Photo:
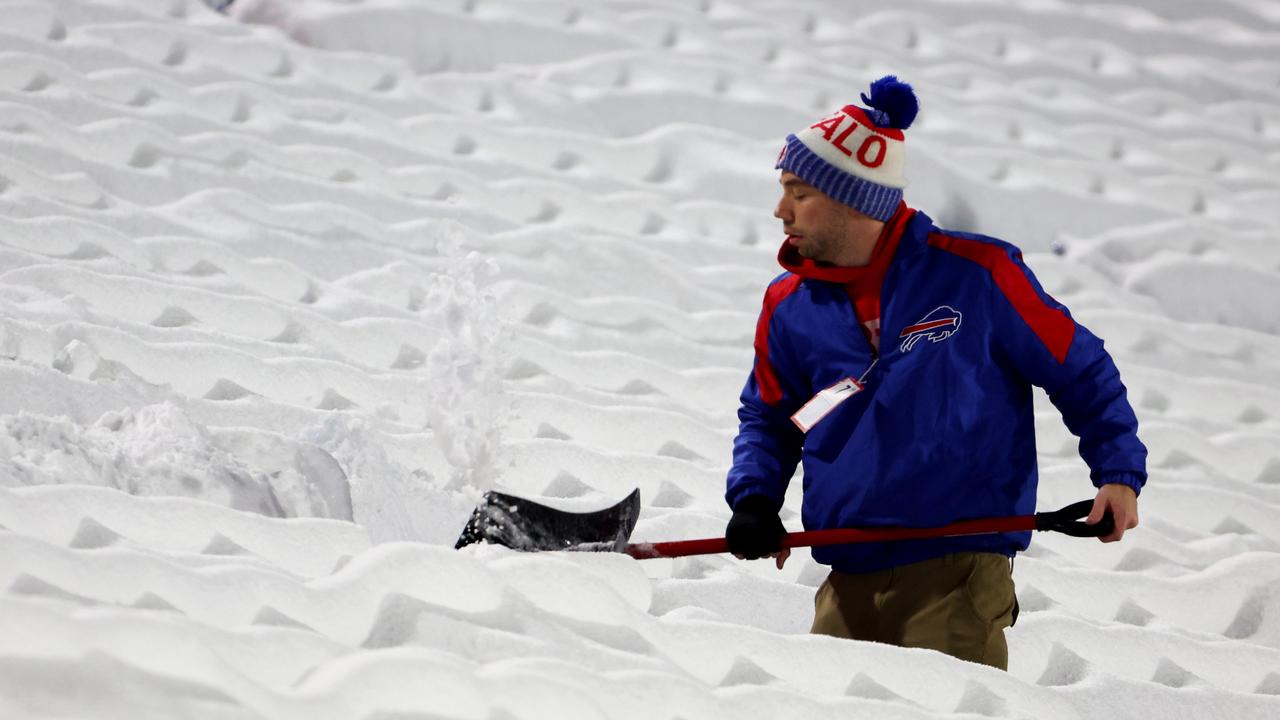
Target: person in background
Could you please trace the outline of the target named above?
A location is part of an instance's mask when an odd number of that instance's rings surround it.
[[[300,44],[309,45],[310,41],[302,24],[295,15],[288,0],[204,0],[205,4],[214,11],[224,14],[243,23],[275,27]]]
[[[726,499],[733,512],[725,533],[731,552],[741,558],[774,557],[780,569],[787,557],[779,511],[796,465],[803,460],[802,522],[807,530],[877,526],[932,527],[972,518],[1032,514],[1036,509],[1037,469],[1032,386],[1042,387],[1074,435],[1097,492],[1088,524],[1112,513],[1116,529],[1101,541],[1115,542],[1138,523],[1137,496],[1146,481],[1146,451],[1116,366],[1101,341],[1042,289],[1015,246],[993,238],[944,230],[903,201],[905,132],[919,112],[913,88],[889,75],[873,83],[869,94],[788,137],[779,157],[781,197],[774,212],[787,235],[777,258],[785,271],[767,287],[755,337],[755,363],[743,391]],[[1011,558],[1029,545],[1030,532],[1008,533],[814,548],[813,558],[833,569],[816,594],[813,633],[937,650],[965,660],[1007,669],[1005,630],[1017,620]]]

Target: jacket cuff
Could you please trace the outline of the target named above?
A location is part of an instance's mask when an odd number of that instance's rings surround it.
[[[1135,493],[1135,495],[1140,495],[1142,489],[1146,481],[1146,475],[1143,473],[1125,472],[1112,472],[1099,476],[1094,479],[1095,486],[1099,488],[1107,484],[1121,484],[1131,488]]]
[[[781,503],[777,503],[771,498],[762,494],[751,494],[740,499],[732,508],[734,512],[744,511],[750,513],[769,513],[776,514],[780,512],[781,508]]]
[[[732,511],[736,512],[740,510],[764,512],[780,513],[783,503],[774,499],[768,495],[758,491],[754,491],[739,498],[730,506]]]

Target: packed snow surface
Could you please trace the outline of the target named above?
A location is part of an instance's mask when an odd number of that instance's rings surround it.
[[[1280,6],[1273,0],[1083,2],[1008,0],[795,3],[776,0],[240,0],[223,16],[196,0],[0,0],[0,716],[6,718],[934,718],[1280,718]],[[1021,246],[1047,289],[1106,341],[1124,376],[1152,456],[1139,527],[1118,544],[1039,535],[1013,571],[1022,607],[1005,673],[930,652],[806,635],[823,568],[799,552],[783,570],[721,556],[639,562],[616,553],[518,553],[495,546],[451,547],[482,492],[495,488],[569,509],[601,509],[639,487],[644,501],[635,541],[717,537],[728,519],[722,488],[762,290],[776,272],[775,159],[781,140],[892,72],[915,84],[923,110],[908,138],[907,199],[945,227],[995,234]],[[1073,439],[1046,400],[1038,411],[1042,510],[1093,496]],[[798,480],[782,514],[798,530]]]

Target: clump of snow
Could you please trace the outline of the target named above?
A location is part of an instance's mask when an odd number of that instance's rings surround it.
[[[498,456],[510,406],[502,381],[509,357],[504,345],[510,322],[501,312],[492,286],[500,271],[496,260],[475,250],[463,251],[460,239],[448,234],[439,245],[445,268],[428,277],[418,312],[443,329],[443,334],[427,354],[425,365],[430,387],[426,412],[436,442],[454,471],[445,486],[448,490],[470,489],[472,496],[491,488],[498,475]]]
[[[302,433],[302,439],[326,450],[342,465],[350,481],[354,518],[368,529],[375,541],[412,540],[451,545],[457,538],[472,508],[501,475],[500,461],[510,401],[502,382],[509,355],[503,346],[511,322],[500,310],[492,284],[500,271],[494,259],[474,250],[465,250],[456,233],[445,232],[437,245],[436,269],[409,289],[409,308],[436,333],[435,343],[412,363],[404,362],[403,350],[396,363],[422,374],[424,411],[429,435],[421,441],[433,443],[444,462],[434,467],[407,468],[386,454],[371,421],[351,413],[332,413]]]
[[[210,430],[193,421],[179,405],[166,402],[104,414],[97,422],[85,427],[66,419],[23,413],[0,417],[0,485],[12,486],[72,483],[111,487],[140,496],[175,496],[201,499],[231,508],[255,512],[272,517],[329,517],[350,520],[351,506],[345,481],[319,454],[299,451],[290,466],[271,470],[245,462],[244,453],[234,453],[221,446]]]
[[[361,524],[375,542],[410,540],[452,545],[462,530],[471,508],[480,496],[474,492],[461,492],[450,486],[447,477],[441,477],[424,468],[408,468],[390,457],[368,420],[347,413],[330,413],[321,422],[302,433],[302,441],[321,449],[342,467],[350,487],[353,520]],[[422,443],[431,442],[429,438],[420,435]]]

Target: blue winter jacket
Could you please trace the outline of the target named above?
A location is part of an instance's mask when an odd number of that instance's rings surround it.
[[[861,328],[837,269],[806,262],[784,243],[779,259],[789,270],[770,284],[757,328],[755,365],[741,396],[740,424],[725,496],[731,507],[749,495],[766,495],[778,508],[798,462],[803,461],[803,525],[808,530],[875,526],[930,527],[972,518],[1031,514],[1036,510],[1037,467],[1032,386],[1044,388],[1074,434],[1095,486],[1119,482],[1139,491],[1145,482],[1146,449],[1137,436],[1137,422],[1117,370],[1102,341],[1072,319],[1066,308],[1044,292],[1014,246],[992,238],[939,230],[927,216],[902,205],[879,242],[897,241],[881,287],[879,357]],[[813,548],[814,559],[844,572],[869,572],[960,551],[985,551],[1010,555],[1029,546],[1030,532]],[[864,377],[864,387],[803,434],[790,417],[817,393],[845,379]]]

